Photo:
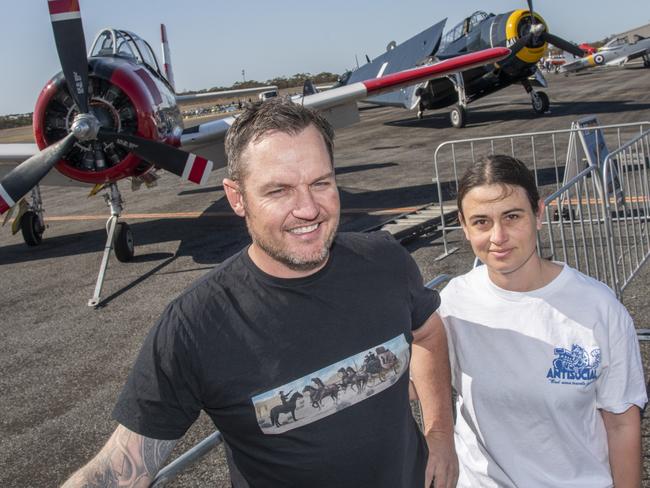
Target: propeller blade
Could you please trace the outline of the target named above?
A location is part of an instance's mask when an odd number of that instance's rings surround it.
[[[534,34],[533,33],[529,33],[519,38],[514,44],[508,47],[511,51],[511,56],[515,56],[518,52],[531,42],[533,38]]]
[[[213,162],[202,157],[173,147],[163,143],[135,136],[111,132],[100,129],[97,139],[107,142],[111,142],[128,150],[141,158],[178,176],[185,180],[204,185],[213,167]]]
[[[532,0],[527,0],[528,9],[532,18],[532,22],[533,26],[536,22],[536,19],[534,13]]]
[[[86,52],[86,47],[78,0],[48,0],[49,11],[56,45],[63,72],[70,92],[81,113],[88,113],[88,62]]]
[[[583,50],[576,45],[559,37],[547,32],[543,35],[546,41],[563,50],[579,57],[584,57],[585,54]]]
[[[62,159],[76,141],[76,139],[73,133],[69,133],[66,137],[29,158],[15,168],[0,181],[0,214],[4,213],[40,182],[40,181],[58,161]]]

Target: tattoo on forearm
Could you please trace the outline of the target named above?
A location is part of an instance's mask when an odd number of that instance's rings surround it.
[[[65,486],[81,486],[85,488],[126,487],[147,487],[155,476],[173,449],[177,441],[151,439],[134,433],[121,426],[94,460],[71,478]]]
[[[141,451],[144,464],[146,470],[152,478],[153,478],[172,451],[177,441],[170,441],[158,440],[144,437],[143,439]]]

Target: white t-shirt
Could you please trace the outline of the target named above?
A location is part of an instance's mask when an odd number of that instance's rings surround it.
[[[565,265],[562,271],[552,282],[540,289],[529,292],[511,292],[498,287],[489,279],[486,266],[481,266],[451,281],[441,293],[442,302],[439,311],[448,334],[453,385],[458,394],[455,440],[460,466],[459,487],[594,488],[611,487],[613,483],[609,465],[606,433],[599,409],[621,414],[633,404],[643,407],[647,400],[638,343],[631,317],[607,286]]]

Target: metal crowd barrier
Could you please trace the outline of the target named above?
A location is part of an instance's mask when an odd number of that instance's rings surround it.
[[[650,236],[648,230],[648,218],[650,214],[650,184],[648,167],[650,163],[650,131],[646,131],[615,150],[610,152],[605,159],[603,173],[604,202],[609,220],[609,252],[612,262],[612,272],[616,290],[619,296],[634,277],[650,255]]]
[[[444,253],[437,259],[441,259],[454,252],[457,248],[451,247],[448,236],[449,232],[460,229],[455,214],[447,215],[443,212],[443,201],[447,210],[450,206],[449,202],[455,200],[460,177],[479,158],[488,154],[507,154],[517,158],[528,164],[535,174],[537,183],[540,188],[551,186],[557,192],[565,181],[565,170],[568,161],[572,159],[580,163],[585,159],[577,142],[579,134],[585,127],[568,129],[504,135],[500,136],[466,139],[444,142],[437,147],[434,154],[434,172],[433,179],[437,189],[437,200],[440,206],[441,222],[439,229],[442,234]],[[644,128],[650,127],[650,121],[633,123],[590,126],[588,130],[599,130],[603,135],[608,148],[621,148],[626,140],[643,133]]]
[[[620,295],[616,289],[616,283],[611,256],[608,250],[609,236],[609,223],[604,201],[600,194],[601,179],[599,169],[592,166],[582,171],[571,179],[563,186],[545,199],[545,216],[543,229],[538,235],[538,250],[542,257],[564,262],[584,273],[606,283]]]
[[[223,438],[219,431],[215,431],[214,433],[207,437],[159,471],[157,475],[149,486],[152,488],[159,488],[175,478],[182,472],[205,455],[214,448],[223,442]]]

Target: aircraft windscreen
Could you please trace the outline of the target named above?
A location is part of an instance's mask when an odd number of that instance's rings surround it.
[[[157,60],[150,46],[142,39],[139,38],[135,41],[144,62],[155,70],[159,71]]]
[[[103,31],[97,38],[94,43],[91,51],[90,56],[102,56],[111,55],[114,53],[113,44],[113,37],[109,31]]]
[[[604,47],[615,47],[623,45],[627,42],[626,41],[624,38],[615,38],[608,42]]]
[[[459,39],[471,31],[473,28],[491,15],[483,11],[476,11],[469,17],[460,22],[443,36],[440,47],[441,51],[448,45]]]

